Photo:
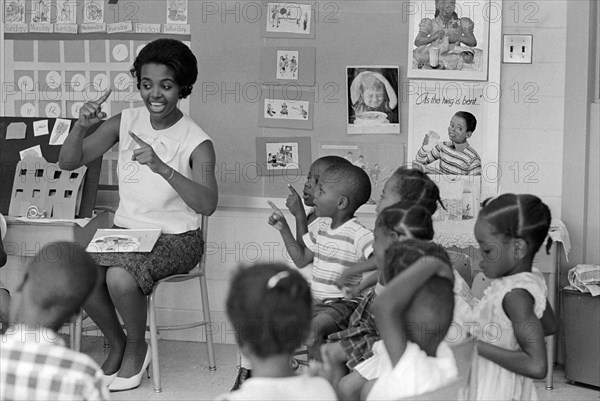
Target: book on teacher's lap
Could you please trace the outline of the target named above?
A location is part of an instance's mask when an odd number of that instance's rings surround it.
[[[94,253],[132,252],[151,252],[161,233],[161,229],[98,229],[86,249],[87,252]]]

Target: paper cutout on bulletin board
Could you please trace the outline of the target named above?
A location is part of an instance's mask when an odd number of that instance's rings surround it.
[[[169,0],[167,3],[167,12],[166,19],[167,23],[182,24],[187,24],[188,18],[188,0]]]
[[[70,130],[71,120],[62,119],[58,118],[55,123],[52,132],[49,142],[49,144],[54,145],[62,145],[64,142]]]
[[[40,136],[47,135],[49,134],[48,121],[49,120],[41,120],[33,122],[34,136]]]
[[[104,21],[104,0],[85,0],[84,2],[83,23],[100,23]]]
[[[72,24],[76,23],[77,7],[77,2],[70,0],[56,0],[56,8],[57,12],[56,17],[56,22],[59,24]]]
[[[15,1],[8,0],[4,2],[4,15],[6,23],[25,23],[25,0],[21,0]]]
[[[24,160],[25,158],[32,157],[43,157],[40,145],[35,145],[35,146],[25,149],[19,152],[21,160]]]
[[[24,139],[26,136],[26,124],[22,122],[15,122],[8,125],[6,135],[6,140],[17,139]]]

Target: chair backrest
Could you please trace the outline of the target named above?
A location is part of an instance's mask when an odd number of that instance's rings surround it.
[[[450,383],[436,390],[412,397],[405,398],[401,400],[438,400],[442,401],[455,400],[468,401],[475,400],[477,395],[477,366],[478,356],[476,343],[473,339],[451,346],[456,362],[458,377]]]
[[[471,286],[472,280],[472,271],[471,260],[469,256],[461,252],[447,250],[448,255],[452,264],[453,268],[458,271],[468,285]]]

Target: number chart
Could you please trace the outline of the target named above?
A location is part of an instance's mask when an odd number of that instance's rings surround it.
[[[78,118],[80,108],[85,102],[96,100],[110,88],[113,92],[103,106],[103,110],[109,117],[117,114],[126,108],[142,106],[136,80],[130,73],[135,58],[145,44],[163,35],[137,34],[107,34],[73,35],[58,34],[42,35],[36,34],[26,39],[16,35],[7,35],[5,42],[5,81],[2,89],[6,115],[25,117]],[[189,99],[183,99],[180,103],[181,110],[185,113],[189,113]]]

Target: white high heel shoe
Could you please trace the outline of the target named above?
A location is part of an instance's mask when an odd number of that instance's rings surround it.
[[[103,375],[103,382],[106,387],[107,387],[114,381],[118,374],[118,371],[110,375]]]
[[[135,375],[129,378],[116,377],[112,383],[107,387],[111,391],[122,391],[137,388],[140,384],[145,370],[148,374],[148,378],[150,377],[148,372],[152,354],[151,351],[151,347],[147,344],[147,349],[144,361],[140,371]]]

